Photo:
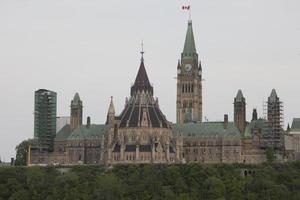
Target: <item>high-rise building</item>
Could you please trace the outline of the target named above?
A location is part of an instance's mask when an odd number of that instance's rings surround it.
[[[55,136],[56,132],[56,121],[57,99],[57,95],[55,92],[48,90],[44,89],[40,89],[40,90],[35,91],[35,100],[34,123],[34,138],[37,139],[40,148],[44,148],[50,151],[52,150],[53,146],[53,140]]]
[[[178,63],[177,68],[177,100],[176,104],[177,116],[177,123],[198,122],[202,122],[202,71],[201,62],[198,61],[198,54],[197,54],[192,26],[192,22],[193,21],[189,20],[188,25],[183,51],[181,54],[181,59]]]

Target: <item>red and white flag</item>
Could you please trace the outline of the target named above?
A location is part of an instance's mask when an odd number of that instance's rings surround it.
[[[186,5],[188,6],[182,6],[182,10],[190,10],[190,5]]]

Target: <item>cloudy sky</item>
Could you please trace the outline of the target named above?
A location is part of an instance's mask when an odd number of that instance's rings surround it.
[[[114,96],[116,110],[119,114],[124,106],[125,97],[129,95],[130,87],[139,68],[141,41],[144,40],[145,64],[150,80],[153,84],[155,96],[159,98],[160,106],[169,121],[175,122],[176,82],[176,66],[182,50],[187,26],[188,13],[181,10],[183,4],[192,4],[192,18],[197,50],[202,61],[204,82],[203,87],[204,115],[209,121],[222,120],[224,114],[228,113],[231,120],[233,116],[233,99],[238,89],[242,89],[247,101],[247,116],[250,121],[252,108],[257,108],[260,116],[263,115],[263,103],[269,95],[272,88],[276,89],[279,96],[284,103],[285,124],[290,123],[293,117],[300,117],[300,0],[294,0],[200,0],[188,1],[134,0],[128,1],[116,0],[0,0],[0,125],[0,157],[7,161],[15,154],[14,148],[22,140],[33,137],[33,125],[34,91],[41,88],[49,89],[58,92],[58,116],[69,116],[69,106],[74,93],[78,91],[84,104],[84,117],[91,116],[92,123],[104,123],[110,96]]]

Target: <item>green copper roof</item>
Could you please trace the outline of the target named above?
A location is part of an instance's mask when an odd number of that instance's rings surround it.
[[[227,128],[224,128],[224,123],[222,122],[205,122],[201,123],[195,123],[175,124],[171,125],[174,136],[179,135],[194,137],[234,137],[238,138],[240,137],[240,133],[239,131],[233,122],[228,122]]]
[[[260,118],[258,119],[253,121],[247,124],[246,128],[245,129],[244,137],[250,137],[252,136],[253,128],[256,128],[261,129],[261,130],[263,134],[265,130],[266,132],[265,126],[264,128],[264,123],[267,121],[264,119]]]
[[[55,141],[62,141],[67,139],[71,133],[71,129],[69,124],[66,125],[57,133],[55,137]]]
[[[73,105],[77,105],[81,102],[80,97],[78,93],[75,93],[75,94],[71,103]]]
[[[101,125],[91,124],[89,128],[85,125],[78,126],[71,134],[67,139],[70,140],[76,140],[93,139],[101,139],[104,134],[108,132],[109,126],[107,125]]]
[[[300,118],[294,118],[292,123],[291,130],[292,131],[300,131]]]
[[[190,57],[194,54],[192,53],[197,53],[196,50],[196,48],[194,38],[193,30],[192,25],[192,21],[189,21],[188,24],[184,46],[183,53],[183,57]]]

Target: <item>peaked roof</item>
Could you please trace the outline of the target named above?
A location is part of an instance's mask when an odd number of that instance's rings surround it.
[[[113,101],[113,99],[111,96],[110,106],[109,104],[108,114],[114,114],[115,112]]]
[[[224,122],[204,122],[202,123],[192,123],[178,124],[174,124],[170,127],[172,127],[173,134],[177,135],[181,135],[185,137],[207,137],[205,138],[214,137],[237,138],[240,138],[240,132],[234,123],[235,122],[228,122],[227,127],[228,128],[224,128]]]
[[[133,86],[131,88],[131,96],[132,96],[138,92],[139,90],[140,92],[144,90],[146,92],[151,93],[149,94],[153,95],[153,87],[152,87],[148,78],[148,76],[144,65],[144,61],[143,57],[142,57],[139,69]]]
[[[85,125],[76,126],[78,127],[71,133],[67,139],[68,140],[76,140],[93,139],[100,139],[103,137],[101,136],[105,134],[108,132],[109,126],[107,125],[99,124],[101,125],[91,124],[89,128]]]
[[[72,105],[77,105],[81,103],[80,97],[78,93],[76,92],[74,96],[72,101],[71,102]]]
[[[182,52],[184,58],[185,57],[190,57],[194,54],[192,53],[197,53],[196,50],[196,48],[194,38],[193,30],[192,26],[192,22],[193,21],[189,20],[186,35],[184,46],[183,53]]]
[[[267,121],[265,119],[259,118],[259,119],[251,121],[252,122],[248,123],[245,129],[244,137],[250,137],[252,136],[253,128],[261,129],[260,130],[262,135],[263,134],[267,134],[268,130],[266,129],[265,124]]]
[[[293,118],[293,121],[291,127],[291,131],[298,131],[296,132],[300,131],[300,118]]]
[[[241,89],[239,89],[235,98],[236,103],[237,102],[241,102],[244,101],[244,97]]]
[[[278,97],[275,89],[272,89],[272,91],[269,97],[269,101],[271,102],[275,102],[278,101],[279,98]]]
[[[55,141],[62,141],[67,139],[71,133],[72,132],[71,128],[69,124],[65,125],[55,136]]]

